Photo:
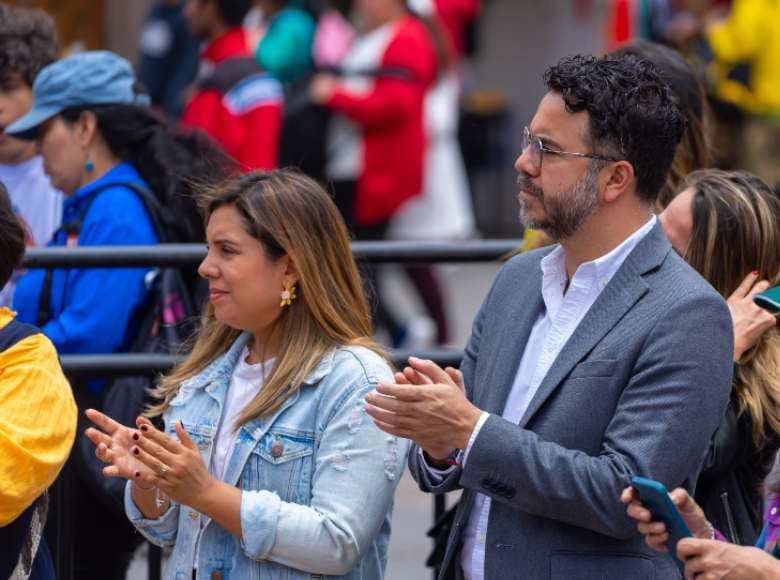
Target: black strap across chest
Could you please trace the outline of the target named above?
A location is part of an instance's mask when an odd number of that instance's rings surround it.
[[[82,208],[77,219],[64,224],[53,234],[52,239],[56,239],[63,231],[68,236],[78,236],[88,212],[100,193],[109,188],[121,186],[131,190],[139,197],[147,211],[157,234],[160,243],[168,242],[163,226],[162,209],[159,201],[148,189],[137,183],[129,182],[113,182],[107,183],[94,190]],[[39,301],[38,316],[36,322],[39,327],[44,326],[51,318],[51,298],[54,270],[50,268],[46,271]]]
[[[36,327],[13,320],[0,329],[0,352],[5,351],[12,347],[19,342],[40,332]]]

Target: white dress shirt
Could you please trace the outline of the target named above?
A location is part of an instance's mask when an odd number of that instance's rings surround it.
[[[566,289],[567,274],[565,264],[565,254],[560,245],[540,262],[543,274],[542,295],[545,308],[539,315],[533,326],[502,414],[503,419],[519,423],[541,383],[560,352],[588,311],[631,252],[655,225],[657,219],[654,215],[648,222],[608,254],[579,266]],[[478,492],[464,532],[460,563],[466,580],[484,580],[485,549],[491,498]],[[489,416],[488,412],[483,412],[463,455],[462,464],[468,460],[468,454],[482,426]],[[433,476],[443,477],[454,468],[444,471],[427,466]]]

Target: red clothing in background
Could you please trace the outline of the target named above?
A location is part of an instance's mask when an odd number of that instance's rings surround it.
[[[435,0],[434,2],[437,14],[447,33],[456,53],[458,60],[463,56],[465,48],[465,34],[466,28],[478,15],[480,8],[480,0]]]
[[[281,125],[283,97],[282,88],[277,80],[262,71],[249,51],[244,30],[240,28],[234,28],[212,42],[203,51],[201,63],[202,75],[199,79],[195,93],[186,106],[182,119],[183,126],[201,129],[210,135],[247,171],[257,169],[274,169],[278,163],[278,147]]]
[[[380,70],[401,71],[401,75],[379,74],[366,94],[338,90],[328,103],[329,108],[348,117],[360,127],[362,169],[357,178],[357,191],[354,210],[354,219],[357,224],[366,226],[387,222],[406,200],[421,193],[423,185],[423,168],[426,143],[423,121],[423,107],[425,95],[434,82],[436,73],[436,53],[427,28],[417,17],[406,16],[395,24],[383,53],[377,55],[376,67]]]

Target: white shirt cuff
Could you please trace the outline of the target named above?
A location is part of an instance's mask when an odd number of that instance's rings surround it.
[[[482,427],[491,414],[489,412],[483,411],[475,426],[468,443],[466,448],[463,453],[463,456],[461,460],[461,464],[464,468],[468,457],[469,453]]]
[[[446,469],[439,469],[430,465],[422,449],[418,447],[418,453],[423,465],[431,478],[432,482],[435,484],[441,483],[448,475],[454,471],[457,466],[453,464]]]

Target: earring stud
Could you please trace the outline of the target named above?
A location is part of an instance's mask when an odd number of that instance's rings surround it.
[[[284,284],[283,286],[284,288],[280,295],[281,300],[280,303],[280,307],[290,306],[292,301],[297,298],[296,292],[296,288],[295,284],[290,285]]]

